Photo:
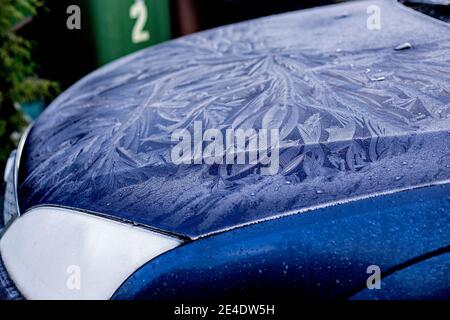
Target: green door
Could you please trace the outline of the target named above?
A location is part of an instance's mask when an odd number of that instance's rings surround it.
[[[169,0],[88,0],[84,3],[88,8],[89,21],[96,53],[97,63],[102,65],[120,57],[151,45],[170,39],[170,19]]]

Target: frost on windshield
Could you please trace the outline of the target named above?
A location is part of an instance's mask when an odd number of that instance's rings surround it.
[[[39,204],[58,204],[107,214],[190,236],[196,236],[256,220],[359,197],[446,181],[450,178],[450,41],[448,28],[400,10],[389,2],[378,3],[386,13],[385,26],[376,34],[368,32],[365,25],[366,2],[317,10],[315,15],[298,12],[225,27],[176,40],[125,58],[94,73],[60,96],[36,123],[27,142],[25,172],[20,190],[23,210]],[[191,130],[195,121],[202,121],[204,128],[223,129],[280,129],[280,169],[277,175],[262,176],[257,165],[175,165],[170,161],[171,133],[178,128]],[[412,44],[404,50],[394,50],[405,42]],[[398,21],[407,21],[400,30]]]

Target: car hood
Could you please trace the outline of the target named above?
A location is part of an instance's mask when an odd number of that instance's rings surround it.
[[[247,224],[347,201],[428,185],[449,182],[450,176],[450,27],[391,1],[366,1],[283,14],[223,27],[174,40],[123,58],[98,70],[80,81],[55,100],[35,123],[26,142],[22,160],[19,196],[21,213],[41,204],[73,208],[129,221],[192,238]],[[195,121],[200,121],[205,129],[278,128],[281,138],[279,171],[273,175],[260,175],[257,165],[209,165],[203,164],[177,165],[169,160],[174,143],[170,134],[177,129],[192,131]],[[380,28],[374,28],[370,19],[378,9],[381,15]]]

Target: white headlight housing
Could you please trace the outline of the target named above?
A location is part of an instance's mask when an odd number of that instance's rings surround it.
[[[7,162],[4,174],[4,180],[6,184],[6,189],[4,203],[3,220],[3,224],[7,225],[20,215],[20,212],[18,198],[18,186],[19,170],[22,153],[25,145],[25,142],[31,129],[31,126],[29,126],[22,135],[18,145],[17,150],[12,151]],[[4,226],[0,226],[0,228]]]
[[[15,178],[16,170],[15,171],[16,153],[15,149],[11,154],[7,162],[4,174],[4,180],[6,184],[6,188],[5,193],[3,207],[3,224],[7,225],[17,217],[19,216],[17,201]],[[0,229],[4,226],[0,225]]]
[[[124,281],[140,267],[147,262],[159,255],[180,245],[181,240],[145,229],[72,210],[50,207],[40,207],[31,210],[14,221],[0,240],[0,252],[8,273],[21,293],[28,299],[109,299]]]

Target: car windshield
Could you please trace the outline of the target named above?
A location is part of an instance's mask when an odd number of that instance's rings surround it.
[[[445,22],[450,23],[450,0],[400,0],[403,4],[425,14]]]

